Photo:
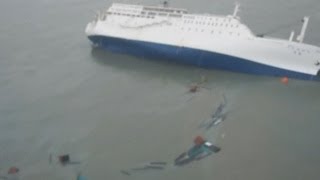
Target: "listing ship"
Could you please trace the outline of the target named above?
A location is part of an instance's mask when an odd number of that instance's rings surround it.
[[[320,80],[320,48],[315,46],[303,43],[309,19],[309,17],[304,17],[300,34],[295,37],[295,33],[291,32],[289,39],[282,39],[259,36],[254,34],[245,24],[241,23],[240,18],[238,15],[239,5],[237,4],[232,14],[223,16],[207,14],[196,14],[190,13],[185,9],[175,8],[169,7],[167,2],[160,6],[149,6],[114,3],[107,9],[99,12],[94,20],[87,25],[85,32],[94,45],[118,53],[124,53],[136,56],[143,57],[169,60],[170,61],[194,65],[206,68],[225,70],[236,72],[270,76],[277,76],[308,80]]]

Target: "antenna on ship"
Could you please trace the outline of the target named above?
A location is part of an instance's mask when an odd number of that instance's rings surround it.
[[[235,18],[235,16],[236,18],[239,11],[240,5],[237,1],[235,4],[235,8],[232,16]]]
[[[309,17],[306,16],[302,19],[303,25],[299,36],[297,36],[297,41],[300,43],[302,43],[304,39],[308,24],[309,20]]]

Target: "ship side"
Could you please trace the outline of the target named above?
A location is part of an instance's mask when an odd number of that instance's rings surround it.
[[[192,14],[183,9],[164,7],[121,4],[114,3],[107,10],[98,13],[96,19],[88,24],[85,32],[94,45],[116,52],[130,54],[138,56],[172,60],[172,61],[195,65],[206,68],[212,68],[252,74],[276,76],[285,76],[299,79],[314,80],[320,80],[320,48],[302,43],[304,33],[300,33],[300,42],[291,40],[286,40],[258,37],[252,33],[250,29],[242,23],[237,15],[237,7],[233,15],[221,16],[206,14]]]

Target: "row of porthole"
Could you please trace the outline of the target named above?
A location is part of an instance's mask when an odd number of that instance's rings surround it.
[[[220,26],[218,25],[228,27],[234,28],[232,27],[238,28],[239,26],[238,24],[234,25],[235,24],[230,24],[226,23],[228,24],[220,23],[221,24],[217,23],[213,23],[207,22],[209,23],[196,21],[195,22],[191,20],[185,20],[184,23],[189,24],[203,25],[214,26]]]
[[[240,36],[240,33],[233,32],[229,32],[229,35],[235,35]],[[219,34],[223,34],[222,33],[221,31],[216,31],[212,30],[211,33],[212,34],[216,33],[215,32]],[[201,31],[199,29],[199,32],[204,32],[206,30],[202,29]],[[192,29],[190,28],[188,28],[188,31],[192,31]],[[198,33],[198,29],[194,29],[196,33],[197,31]],[[182,28],[180,29],[183,31],[186,29]]]

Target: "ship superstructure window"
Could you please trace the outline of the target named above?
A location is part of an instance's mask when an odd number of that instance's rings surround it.
[[[169,14],[165,13],[159,13],[159,16],[167,16]]]
[[[144,10],[148,11],[161,12],[173,13],[184,14],[188,12],[186,10],[178,9],[170,9],[166,8],[154,7],[143,7],[143,11]]]
[[[169,17],[177,17],[178,18],[183,16],[179,14],[178,14],[169,14]]]

